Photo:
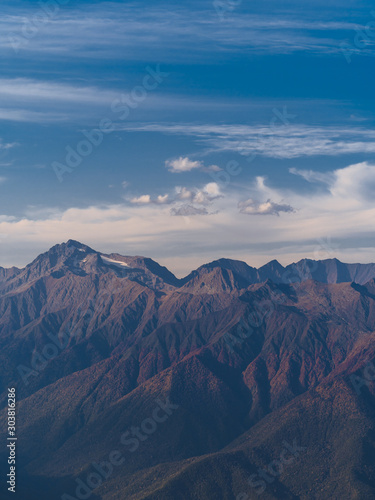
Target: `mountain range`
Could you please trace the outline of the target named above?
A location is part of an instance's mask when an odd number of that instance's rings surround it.
[[[150,258],[100,253],[74,240],[53,247],[24,268],[0,269],[0,380],[1,422],[6,422],[8,388],[17,388],[17,495],[21,500],[42,500],[90,498],[94,500],[188,500],[305,499],[375,499],[375,357],[375,264],[345,264],[336,259],[317,261],[305,259],[284,267],[275,260],[257,269],[237,260],[221,259],[202,266],[181,279]],[[2,478],[7,472],[7,450],[5,444],[0,451]],[[7,437],[5,426],[0,426],[2,443]]]

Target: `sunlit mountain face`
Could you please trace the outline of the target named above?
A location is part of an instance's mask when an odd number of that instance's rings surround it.
[[[104,254],[74,240],[53,247],[24,268],[1,269],[0,289],[1,399],[3,408],[7,407],[8,387],[16,387],[17,403],[18,498],[35,499],[93,498],[97,499],[256,498],[261,494],[266,498],[370,498],[375,495],[373,432],[375,421],[374,401],[375,315],[375,265],[346,265],[335,259],[323,261],[304,260],[285,268],[275,261],[258,269],[240,261],[221,259],[202,266],[181,280],[150,258]],[[2,450],[2,464],[6,464],[6,451]]]

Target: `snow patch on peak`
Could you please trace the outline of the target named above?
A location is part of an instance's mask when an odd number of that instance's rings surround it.
[[[119,261],[112,259],[111,259],[102,255],[100,255],[101,258],[104,264],[109,265],[115,265],[121,267],[130,267],[124,262]]]

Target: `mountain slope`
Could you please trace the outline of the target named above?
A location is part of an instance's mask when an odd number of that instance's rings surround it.
[[[368,363],[375,359],[375,282],[372,265],[348,265],[335,261],[303,261],[284,268],[276,260],[257,270],[244,263],[223,258],[203,266],[181,281],[151,259],[100,253],[72,239],[47,251],[25,268],[0,272],[0,401],[5,407],[8,387],[17,387],[17,410],[19,499],[61,499],[65,493],[76,499],[77,480],[84,481],[117,450],[125,459],[90,493],[92,499],[211,499],[256,498],[265,485],[263,498],[299,498],[304,499],[353,498],[366,499],[375,496],[374,447],[375,405],[373,376]],[[307,449],[269,480],[257,477],[258,487],[248,484],[248,477],[266,468],[280,456],[284,443],[294,443]],[[5,429],[1,426],[1,437],[5,440]],[[0,458],[4,465],[4,448]]]

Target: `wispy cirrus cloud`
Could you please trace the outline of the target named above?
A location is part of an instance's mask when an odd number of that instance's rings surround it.
[[[72,116],[68,114],[63,112],[60,113],[56,112],[47,112],[34,111],[27,109],[12,109],[0,108],[0,120],[13,122],[28,123],[38,123],[42,124],[49,123],[57,123],[61,122],[66,121]]]
[[[0,149],[3,150],[8,150],[18,145],[19,144],[15,142],[11,143],[4,142],[1,138],[0,140]]]
[[[145,124],[127,126],[128,130],[138,130],[185,136],[195,137],[198,142],[206,146],[208,152],[237,152],[247,156],[251,154],[274,158],[285,159],[320,155],[335,156],[358,153],[375,153],[375,131],[371,129],[356,127],[311,126],[306,124],[273,126],[257,125],[250,125],[170,124]]]
[[[113,103],[122,100],[124,104],[127,98],[131,100],[130,94],[134,87],[124,85],[119,89],[83,84],[81,82],[67,83],[26,78],[0,78],[0,98],[2,106],[0,110],[0,120],[17,122],[44,123],[59,123],[65,121],[71,121],[75,123],[84,123],[91,122],[97,125],[99,116],[117,117],[113,110]],[[151,113],[167,107],[176,107],[183,103],[183,99],[173,96],[156,95],[151,93],[142,105],[142,109],[148,109]],[[147,73],[147,68],[137,77],[140,84]],[[129,107],[133,106],[132,113],[136,115],[137,111],[131,102]]]
[[[100,102],[106,104],[111,103],[114,99],[118,97],[118,92],[91,86],[66,84],[61,83],[54,81],[46,81],[27,78],[0,78],[0,98],[3,100],[13,100],[19,103],[26,102],[35,102],[39,103],[44,102],[68,102],[86,104],[91,104]]]
[[[337,41],[338,34],[342,38],[356,28],[362,28],[361,24],[344,18],[340,20],[332,21],[323,17],[319,19],[307,15],[297,18],[280,9],[266,15],[245,12],[231,13],[230,23],[218,23],[214,9],[200,8],[190,10],[181,6],[153,5],[145,9],[142,5],[108,2],[100,2],[89,6],[61,9],[56,17],[50,18],[48,23],[42,23],[36,35],[20,49],[28,52],[39,53],[45,57],[56,55],[77,58],[81,57],[94,58],[98,56],[115,58],[126,53],[128,59],[142,59],[146,48],[148,60],[157,56],[159,60],[179,60],[181,48],[188,59],[203,59],[214,48],[216,52],[228,56],[230,52],[246,48],[254,53],[287,53],[303,51],[318,53],[335,53],[340,51]],[[22,11],[9,8],[4,12],[0,24],[0,50],[12,49],[12,38],[22,37],[24,32],[30,32],[33,26],[30,20],[41,7],[32,5]]]
[[[330,172],[322,172],[311,170],[306,170],[294,168],[289,168],[289,173],[300,176],[308,182],[315,183],[319,183],[330,184],[334,179],[334,174]]]
[[[2,105],[0,109],[0,120],[29,123],[58,123],[74,119],[86,119],[99,108],[110,109],[111,102],[119,96],[119,92],[87,85],[61,83],[54,81],[45,81],[27,78],[0,78],[0,98]]]

